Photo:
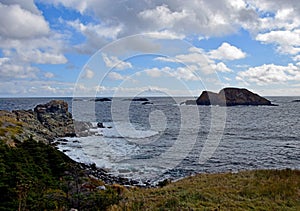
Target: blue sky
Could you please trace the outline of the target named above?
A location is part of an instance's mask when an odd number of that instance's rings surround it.
[[[0,97],[81,96],[118,96],[162,93],[169,95],[197,96],[205,89],[216,91],[228,86],[243,87],[265,96],[288,95],[300,96],[300,3],[296,0],[279,1],[267,0],[212,0],[208,1],[148,0],[135,1],[123,0],[110,1],[106,0],[89,0],[85,1],[75,0],[0,0]]]

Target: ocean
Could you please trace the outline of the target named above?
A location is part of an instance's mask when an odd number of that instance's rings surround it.
[[[300,102],[296,102],[300,97],[266,97],[279,106],[240,106],[230,107],[185,105],[181,103],[188,98],[154,97],[147,97],[148,101],[132,101],[126,98],[115,98],[111,101],[96,101],[86,98],[75,99],[69,98],[0,98],[0,110],[32,109],[38,104],[45,103],[53,99],[62,99],[67,102],[75,120],[92,122],[93,127],[89,128],[93,135],[82,137],[66,138],[67,142],[61,142],[58,148],[76,161],[87,163],[94,163],[99,167],[105,169],[112,175],[124,177],[145,182],[155,183],[164,179],[170,179],[175,180],[198,173],[233,172],[256,169],[300,169]],[[104,123],[105,128],[96,127],[98,122]]]

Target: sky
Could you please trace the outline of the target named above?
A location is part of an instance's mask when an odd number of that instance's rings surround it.
[[[300,5],[298,0],[188,0],[184,1],[176,0],[117,0],[113,1],[107,0],[0,0],[0,97],[102,96],[168,95],[173,96],[199,96],[203,90],[218,91],[225,87],[238,87],[245,88],[264,96],[300,96]]]

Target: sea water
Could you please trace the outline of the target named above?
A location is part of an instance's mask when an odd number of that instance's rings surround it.
[[[276,106],[238,106],[232,107],[204,106],[189,106],[179,103],[184,102],[187,98],[149,97],[149,105],[139,101],[131,102],[125,99],[117,99],[110,102],[96,102],[92,99],[78,99],[74,101],[70,98],[63,98],[69,103],[69,108],[75,119],[92,122],[93,126],[89,129],[93,132],[93,136],[67,138],[68,142],[59,145],[59,149],[76,161],[87,163],[94,163],[99,167],[106,169],[111,174],[138,180],[146,180],[152,182],[167,178],[176,179],[201,172],[234,172],[251,169],[282,169],[287,168],[300,169],[300,102],[292,102],[300,97],[268,97]],[[0,109],[10,110],[21,109],[32,109],[35,105],[49,101],[53,98],[1,98],[0,103]],[[106,128],[97,128],[97,122],[102,122]]]

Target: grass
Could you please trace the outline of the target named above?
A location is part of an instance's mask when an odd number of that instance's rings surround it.
[[[117,206],[111,207],[111,210],[300,210],[300,170],[262,170],[246,171],[238,173],[202,174],[177,181],[161,188],[153,188],[145,189],[137,188],[127,190],[124,194],[123,199]]]
[[[1,116],[0,121],[0,140],[2,140],[8,143],[9,142],[11,142],[13,146],[14,145],[13,141],[17,139],[16,137],[21,135],[23,132],[23,128],[22,130],[23,124],[23,123],[19,121],[18,121],[14,118],[7,116]]]

